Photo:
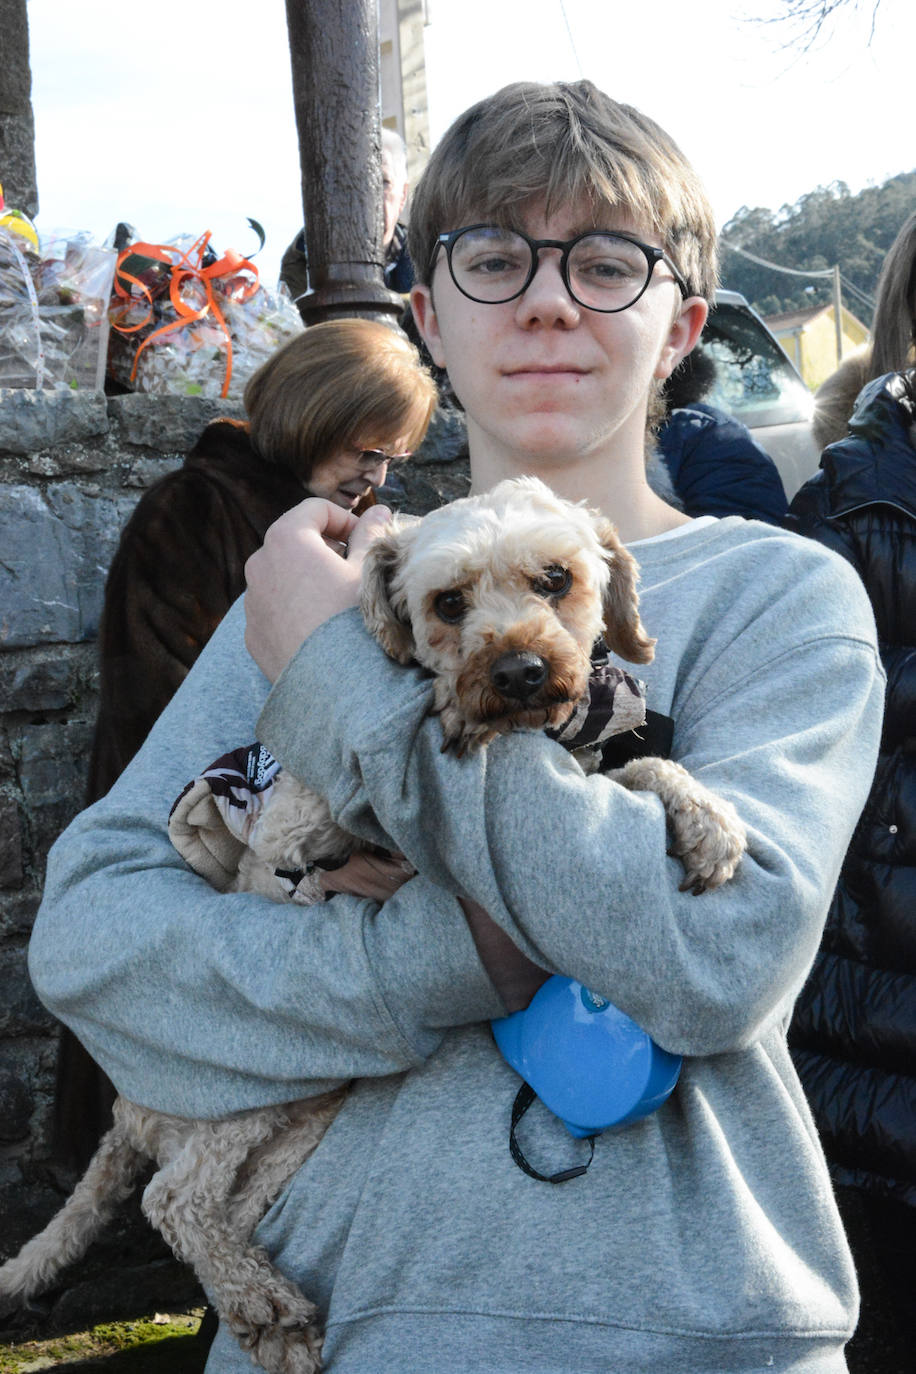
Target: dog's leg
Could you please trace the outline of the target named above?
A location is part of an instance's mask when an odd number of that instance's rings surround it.
[[[231,1222],[229,1201],[239,1170],[252,1151],[268,1143],[287,1120],[282,1109],[267,1109],[227,1120],[197,1123],[181,1152],[154,1176],[143,1195],[143,1210],[180,1258],[191,1264],[218,1313],[244,1349],[271,1374],[315,1374],[320,1367],[321,1336],[316,1325],[317,1310],[301,1291],[274,1267],[264,1249],[248,1244]]]
[[[683,862],[687,874],[679,889],[698,895],[721,885],[732,877],[746,848],[746,830],[733,806],[700,783],[681,765],[671,760],[650,757],[632,760],[620,769],[606,775],[631,790],[651,791],[658,795],[665,809],[674,837],[671,852]]]
[[[141,1166],[147,1157],[139,1152],[116,1123],[104,1136],[85,1173],[67,1202],[41,1233],[28,1242],[16,1256],[0,1267],[0,1311],[9,1311],[20,1302],[49,1287],[66,1266],[81,1257],[115,1214],[120,1203],[131,1194]]]
[[[242,1168],[236,1188],[229,1200],[231,1225],[238,1235],[247,1239],[287,1183],[314,1151],[339,1110],[348,1090],[344,1087],[328,1094],[288,1104],[285,1110],[288,1114],[288,1125],[250,1155]]]

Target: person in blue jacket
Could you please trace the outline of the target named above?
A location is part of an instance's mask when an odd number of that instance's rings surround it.
[[[776,464],[741,422],[701,399],[708,393],[715,379],[715,364],[699,345],[666,382],[662,392],[668,408],[667,418],[657,433],[657,447],[679,502],[688,517],[737,515],[780,525],[787,512],[786,494]]]

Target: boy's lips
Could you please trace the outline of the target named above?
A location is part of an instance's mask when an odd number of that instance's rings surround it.
[[[558,363],[541,363],[531,362],[519,366],[503,369],[503,375],[510,377],[541,376],[565,376],[569,375],[582,376],[588,375],[589,369],[578,365]]]

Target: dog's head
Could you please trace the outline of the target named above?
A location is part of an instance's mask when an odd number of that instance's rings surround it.
[[[460,499],[416,521],[398,520],[372,544],[364,563],[361,608],[368,627],[389,655],[401,662],[417,661],[435,676],[435,698],[446,739],[461,749],[518,726],[560,725],[586,690],[592,645],[601,633],[612,651],[631,663],[651,662],[654,641],[647,637],[638,616],[637,564],[620,542],[611,523],[597,513],[558,498],[536,478],[506,480],[485,495]]]

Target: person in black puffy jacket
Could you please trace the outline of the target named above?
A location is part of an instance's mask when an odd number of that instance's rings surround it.
[[[916,1267],[916,369],[875,378],[861,391],[845,438],[825,449],[819,470],[792,500],[787,524],[841,553],[860,573],[873,606],[888,684],[882,745],[871,793],[847,854],[816,963],[796,1006],[790,1034],[793,1056],[816,1119],[859,1271],[863,1307],[859,1328],[846,1353],[852,1374],[911,1374],[916,1356],[916,1320],[912,1314]]]

